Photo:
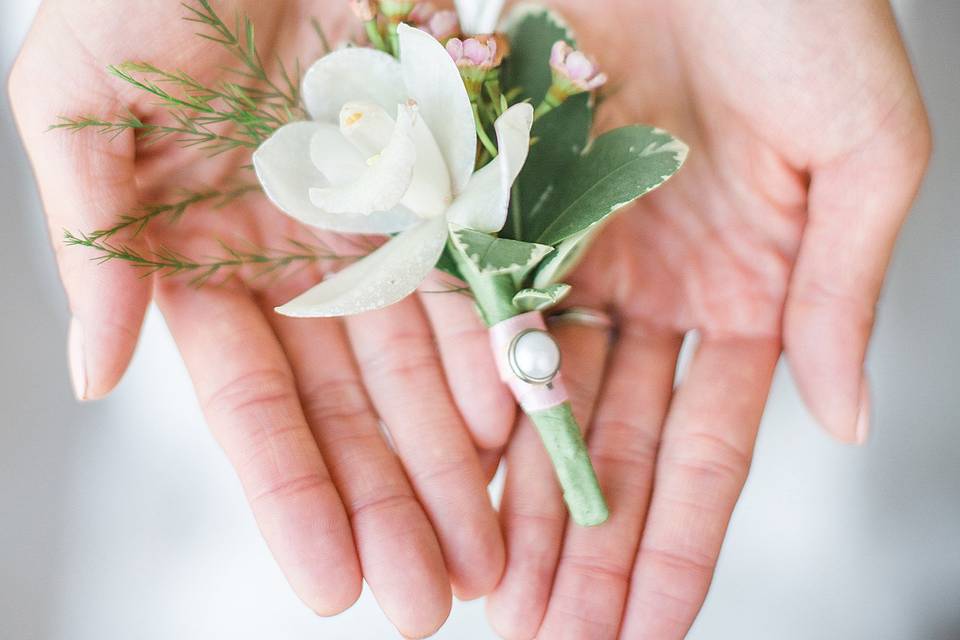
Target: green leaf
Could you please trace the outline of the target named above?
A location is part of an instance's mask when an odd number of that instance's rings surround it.
[[[548,246],[507,239],[498,238],[492,235],[468,229],[458,229],[451,231],[453,243],[470,265],[476,269],[477,273],[487,275],[503,275],[521,271],[528,271],[554,249]]]
[[[464,279],[461,273],[455,258],[451,252],[451,248],[448,244],[439,258],[435,268],[448,274],[458,279],[462,280]]]
[[[524,289],[517,292],[513,298],[513,304],[520,310],[525,312],[530,311],[547,309],[557,304],[569,293],[571,289],[570,285],[560,283],[551,285],[543,289],[533,288]]]
[[[544,7],[529,5],[523,5],[512,11],[506,20],[504,30],[510,40],[511,50],[504,64],[502,79],[503,85],[508,91],[519,87],[521,99],[529,99],[536,105],[544,99],[552,81],[549,59],[552,47],[556,41],[563,40],[575,48],[576,42],[570,29],[558,14]]]
[[[588,94],[581,94],[568,100],[536,121],[531,134],[534,141],[523,169],[516,182],[513,194],[514,202],[502,235],[516,239],[530,239],[526,219],[560,174],[572,163],[577,160],[587,145],[593,120],[593,112]]]
[[[597,138],[576,161],[567,166],[533,210],[524,214],[525,238],[542,244],[556,245],[602,221],[611,214],[662,184],[680,168],[687,156],[687,146],[666,131],[648,126],[632,125],[611,131]]]
[[[535,122],[531,135],[534,140],[528,159],[515,184],[510,214],[501,236],[519,240],[529,240],[524,220],[562,170],[579,156],[587,143],[593,120],[592,97],[586,93],[570,99]],[[545,8],[527,6],[515,10],[507,20],[506,30],[511,39],[511,53],[506,62],[503,77],[503,85],[506,92],[519,90],[520,99],[529,99],[535,106],[542,101],[551,83],[551,74],[549,63],[550,50],[556,41],[563,40],[576,47],[576,42],[571,32],[560,17]]]
[[[562,241],[555,249],[539,266],[533,279],[533,286],[537,288],[546,288],[563,279],[577,264],[602,226],[598,224],[589,227],[583,231]]]

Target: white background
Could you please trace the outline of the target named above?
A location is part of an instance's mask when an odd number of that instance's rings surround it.
[[[353,610],[330,621],[314,617],[291,594],[259,537],[231,471],[205,429],[181,363],[161,321],[151,312],[133,368],[114,396],[101,404],[77,406],[68,387],[64,350],[67,316],[29,171],[16,139],[5,98],[0,121],[0,186],[1,192],[0,309],[0,638],[65,640],[366,639],[396,637],[367,593]],[[733,520],[712,593],[691,637],[696,640],[954,640],[960,637],[960,428],[960,238],[956,210],[960,197],[960,3],[956,0],[898,2],[898,11],[931,112],[937,147],[929,178],[896,252],[869,361],[875,396],[874,434],[868,446],[860,450],[831,443],[815,426],[800,403],[786,369],[780,369],[760,436],[753,472]],[[0,11],[0,67],[8,69],[38,0],[2,0]],[[439,637],[464,640],[493,638],[482,616],[482,603],[459,605]]]

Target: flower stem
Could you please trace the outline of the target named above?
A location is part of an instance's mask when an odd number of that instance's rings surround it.
[[[527,414],[536,427],[552,462],[572,519],[580,526],[596,526],[606,521],[609,511],[590,459],[580,426],[573,414],[569,401],[559,405]],[[455,247],[451,248],[461,273],[472,291],[477,305],[486,324],[492,326],[517,315],[521,312],[512,302],[517,289],[511,276],[481,274],[465,259]]]
[[[365,22],[365,29],[371,44],[377,49],[383,51],[389,51],[389,50],[380,32],[380,30],[376,20],[372,20]]]
[[[484,147],[493,159],[497,156],[498,152],[496,145],[492,141],[487,134],[485,130],[480,117],[478,104],[475,101],[472,105],[476,126],[477,135]]]
[[[578,423],[572,412],[571,403],[567,402],[551,408],[527,413],[535,425],[552,462],[563,491],[564,499],[573,520],[580,526],[596,526],[606,521],[610,514],[596,476]]]

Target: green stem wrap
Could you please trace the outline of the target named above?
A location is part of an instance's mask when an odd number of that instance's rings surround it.
[[[526,413],[536,427],[553,465],[572,519],[580,526],[595,526],[607,521],[609,511],[590,459],[580,426],[573,414],[569,401],[558,406]],[[478,308],[487,325],[491,326],[520,314],[513,302],[513,297],[518,290],[510,275],[490,275],[477,273],[475,268],[462,259],[455,247],[451,247],[451,252],[457,261],[463,276],[471,288]]]

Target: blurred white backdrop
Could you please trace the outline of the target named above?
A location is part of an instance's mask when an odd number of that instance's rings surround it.
[[[151,311],[134,365],[116,393],[106,402],[81,406],[74,402],[68,386],[64,350],[67,316],[29,169],[18,144],[4,95],[0,120],[0,184],[4,199],[0,284],[5,302],[0,319],[0,638],[15,640],[97,640],[134,637],[142,640],[291,639],[365,640],[397,637],[367,592],[349,613],[326,621],[311,614],[292,595],[260,539],[232,472],[206,431],[182,365],[160,317]],[[883,301],[868,367],[875,394],[874,436],[862,450],[836,445],[818,430],[801,405],[785,367],[779,370],[760,436],[753,471],[734,518],[709,600],[690,637],[696,640],[914,640],[960,639],[960,344],[960,228],[955,212],[960,198],[960,73],[960,3],[955,0],[904,0],[897,9],[932,116],[937,147],[927,183],[899,244]],[[4,0],[0,9],[1,68],[8,70],[39,0]],[[495,637],[483,619],[482,602],[459,604],[438,638],[477,640]]]

